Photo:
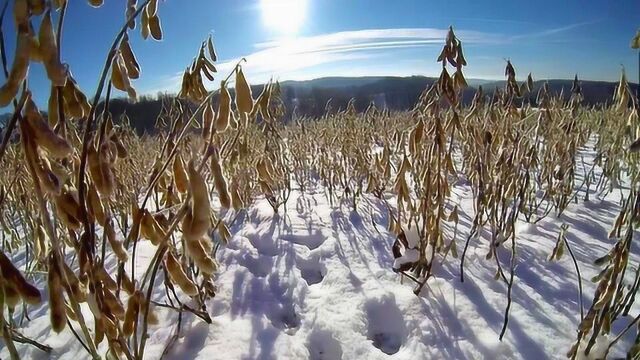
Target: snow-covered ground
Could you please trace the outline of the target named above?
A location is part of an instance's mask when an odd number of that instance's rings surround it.
[[[390,248],[395,238],[387,231],[388,215],[383,201],[367,195],[360,202],[355,213],[347,203],[331,206],[323,189],[318,187],[304,194],[293,192],[285,213],[276,216],[265,200],[259,200],[240,214],[231,228],[233,236],[228,245],[217,254],[220,268],[216,278],[217,293],[207,306],[213,322],[210,326],[191,314],[183,315],[180,338],[169,350],[166,359],[466,359],[562,359],[574,341],[580,316],[577,277],[570,257],[566,255],[558,262],[547,261],[563,223],[569,226],[568,239],[582,271],[584,290],[583,301],[587,309],[591,303],[595,285],[588,280],[599,272],[592,260],[607,253],[614,242],[607,234],[619,209],[619,191],[602,200],[592,193],[590,202],[572,203],[560,218],[551,215],[534,226],[520,222],[517,228],[517,263],[509,325],[503,342],[498,339],[506,303],[506,287],[503,282],[494,280],[495,260],[484,260],[488,249],[488,231],[480,231],[480,238],[472,239],[465,263],[465,281],[460,283],[459,260],[448,256],[447,264],[434,268],[435,276],[417,297],[413,292],[413,282],[391,271],[394,261]],[[17,344],[18,350],[27,359],[83,359],[88,357],[67,328],[60,335],[50,331],[47,305],[28,309],[31,319],[19,329],[22,333],[54,348],[50,356],[28,345]],[[158,359],[176,329],[177,313],[157,307],[160,324],[151,327],[145,358]],[[460,182],[451,194],[460,206],[457,246],[462,249],[473,218],[471,188]],[[138,249],[140,261],[151,257],[156,247],[144,240]],[[508,262],[511,250],[500,247],[498,253],[503,264]],[[162,281],[158,280],[154,299],[163,300]],[[634,243],[630,264],[638,264],[638,247]],[[614,331],[622,329],[630,319],[624,319],[614,324]],[[8,358],[7,350],[1,346],[0,359]],[[23,266],[23,258],[17,254],[14,259],[18,265]],[[628,348],[628,339],[616,347]]]

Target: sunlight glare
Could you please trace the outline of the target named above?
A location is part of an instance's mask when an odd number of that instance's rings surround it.
[[[307,4],[307,0],[261,0],[261,6],[263,21],[266,27],[282,33],[291,35],[296,33],[304,21],[305,19]]]

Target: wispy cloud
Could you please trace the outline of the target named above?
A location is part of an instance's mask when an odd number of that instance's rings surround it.
[[[373,67],[372,62],[384,54],[393,55],[403,49],[411,49],[432,47],[434,52],[438,51],[446,36],[448,29],[427,28],[390,28],[388,29],[370,29],[330,33],[318,35],[264,42],[254,44],[254,51],[243,56],[224,60],[216,65],[220,74],[228,74],[242,57],[247,60],[244,70],[254,83],[266,82],[271,77],[282,79],[302,79],[325,75],[336,75],[334,70],[341,69],[344,73],[347,68],[348,73],[362,73],[363,68],[377,71],[376,75],[381,75],[381,68],[386,65],[386,72],[398,73],[391,63],[387,64],[377,63]],[[569,25],[521,35],[509,35],[467,30],[456,30],[456,35],[467,45],[502,45],[527,39],[534,39],[547,41],[556,35],[594,23],[588,22]],[[155,89],[177,91],[182,73],[167,78],[163,83],[157,85]],[[405,69],[407,75],[413,75],[419,68],[415,66]],[[391,61],[415,60],[416,55],[425,55],[413,52],[414,59],[396,59]],[[421,64],[426,71],[428,64]],[[349,67],[345,64],[356,64]]]
[[[393,49],[440,46],[447,34],[447,29],[423,28],[401,28],[399,29],[372,29],[340,32],[282,40],[272,41],[255,44],[256,51],[246,56],[247,62],[246,70],[256,75],[272,75],[281,77],[301,69],[349,60],[356,60],[374,57],[378,52]],[[506,40],[503,36],[475,31],[458,30],[457,34],[466,44],[475,43],[496,43]],[[220,71],[230,70],[240,58],[235,58],[221,63],[219,67]]]
[[[591,25],[601,22],[598,20],[590,21],[571,24],[564,26],[548,29],[537,32],[519,35],[513,36],[510,39],[514,40],[537,38],[542,38],[560,34],[582,27]]]

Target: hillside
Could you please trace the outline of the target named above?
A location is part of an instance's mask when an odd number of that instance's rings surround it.
[[[373,102],[377,107],[400,111],[411,109],[424,89],[435,82],[436,78],[415,76],[411,77],[331,77],[302,81],[285,81],[281,83],[282,97],[286,110],[285,118],[289,119],[293,116],[314,118],[322,116],[329,103],[329,110],[333,112],[339,109],[345,109],[349,101],[354,98],[356,111],[363,111]],[[135,104],[123,99],[114,99],[110,105],[110,109],[116,119],[124,112],[128,114],[138,131],[149,131],[153,126],[162,106],[161,101],[150,98],[144,98]],[[615,82],[581,81],[585,105],[590,106],[607,103],[611,98],[616,86]],[[535,106],[535,96],[545,81],[549,83],[552,94],[559,94],[564,91],[564,96],[568,98],[573,80],[552,79],[543,81],[535,81],[533,92],[528,97],[528,101]],[[468,81],[470,85],[463,93],[463,104],[468,105],[476,92],[478,86],[482,86],[486,94],[490,95],[495,88],[504,88],[504,82],[472,79]],[[254,94],[260,94],[262,85],[253,85],[252,89]],[[630,84],[633,92],[637,89],[637,84]],[[172,94],[165,97],[171,98]]]

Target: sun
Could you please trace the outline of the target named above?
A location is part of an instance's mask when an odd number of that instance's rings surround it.
[[[296,33],[304,21],[306,16],[307,0],[260,0],[263,20],[265,26],[279,33],[292,35]]]

